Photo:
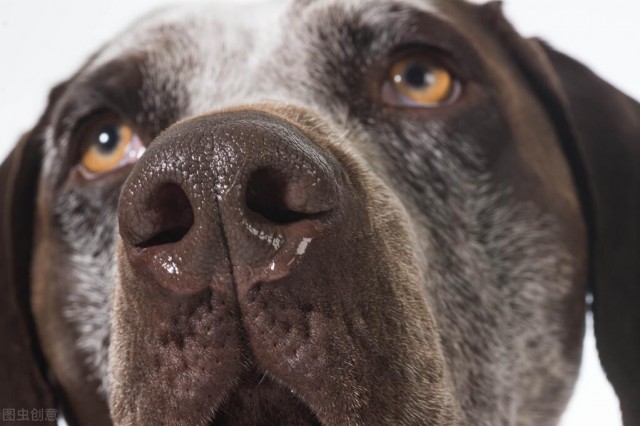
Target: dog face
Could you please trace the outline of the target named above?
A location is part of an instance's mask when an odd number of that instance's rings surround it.
[[[11,205],[35,207],[34,217],[7,214],[7,289],[28,281],[29,292],[17,291],[9,303],[24,328],[5,332],[39,364],[49,366],[69,418],[81,424],[273,424],[554,424],[565,406],[578,370],[588,278],[608,221],[625,224],[624,218],[596,214],[601,172],[589,142],[597,129],[581,140],[575,125],[586,115],[572,111],[563,73],[567,59],[533,41],[521,39],[503,19],[496,5],[476,6],[458,1],[324,1],[244,7],[206,7],[161,11],[141,21],[96,53],[76,75],[53,91],[45,116],[2,168],[14,183],[7,192]],[[617,107],[635,112],[636,104],[615,97]],[[24,160],[41,148],[42,165]],[[609,371],[625,363],[618,355]]]

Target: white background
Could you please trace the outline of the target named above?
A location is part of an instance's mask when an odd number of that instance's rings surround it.
[[[167,2],[159,0],[98,1],[74,0],[40,1],[28,0],[0,0],[0,158],[4,157],[23,131],[31,127],[43,109],[48,91],[54,84],[68,77],[91,52],[138,16]],[[524,34],[542,36],[559,48],[586,63],[607,79],[634,97],[640,100],[640,3],[636,0],[505,0],[506,13]],[[617,401],[599,366],[592,331],[586,337],[582,371],[575,394],[563,419],[562,426],[616,426],[621,424]]]

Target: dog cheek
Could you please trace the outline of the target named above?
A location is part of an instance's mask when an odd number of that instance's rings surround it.
[[[72,262],[68,250],[50,233],[51,229],[46,230],[40,224],[34,250],[32,293],[31,304],[37,331],[42,347],[43,352],[59,385],[68,397],[68,403],[75,416],[80,419],[108,419],[104,388],[104,367],[106,367],[106,345],[108,341],[108,316],[102,315],[100,319],[85,316],[106,307],[101,300],[86,310],[87,303],[77,300],[81,319],[68,309],[73,306],[74,290],[77,283],[77,265]],[[102,339],[104,329],[107,333],[107,337]],[[78,324],[85,324],[83,330]],[[83,335],[89,339],[83,339]]]

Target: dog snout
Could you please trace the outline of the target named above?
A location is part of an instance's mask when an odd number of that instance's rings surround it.
[[[172,292],[189,294],[198,292],[225,279],[231,269],[239,292],[244,294],[255,282],[269,282],[283,277],[303,258],[307,248],[314,239],[335,231],[335,219],[341,215],[339,211],[344,190],[341,168],[333,156],[321,148],[295,124],[265,112],[244,110],[202,116],[176,124],[153,141],[145,155],[132,171],[123,189],[119,206],[119,225],[125,253],[133,266]]]
[[[115,424],[378,424],[383,417],[390,424],[406,424],[403,412],[424,412],[422,418],[439,418],[445,406],[442,364],[436,354],[425,357],[418,349],[433,345],[437,338],[428,312],[422,312],[418,320],[406,323],[407,312],[418,312],[406,302],[424,300],[408,246],[400,242],[411,240],[403,224],[404,211],[387,201],[390,196],[374,175],[365,173],[357,157],[349,157],[329,125],[311,111],[288,106],[273,110],[239,110],[216,113],[179,122],[158,136],[133,168],[122,189],[119,207],[118,280],[114,292],[113,346],[128,356],[126,363],[111,363]],[[422,392],[415,401],[435,400],[435,404],[420,408],[402,392],[408,380]],[[387,405],[400,408],[383,415],[367,408]],[[352,395],[366,395],[364,404],[353,405]],[[379,348],[395,347],[393,358]]]

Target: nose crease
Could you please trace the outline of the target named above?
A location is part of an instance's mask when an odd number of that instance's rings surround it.
[[[320,238],[331,228],[340,204],[343,182],[338,161],[295,125],[269,113],[247,110],[206,115],[181,122],[168,129],[158,137],[133,169],[123,189],[119,207],[119,226],[125,252],[136,272],[152,278],[160,286],[173,293],[190,294],[200,292],[213,285],[233,289],[236,299],[243,297],[255,284],[280,280],[299,264],[315,239]]]
[[[225,248],[225,253],[227,261],[228,268],[227,272],[229,277],[231,281],[232,297],[234,303],[238,304],[239,300],[239,295],[237,289],[236,281],[237,281],[234,273],[234,269],[232,265],[232,260],[230,256],[230,248],[228,238],[226,234],[221,213],[220,205],[220,201],[216,199],[216,203],[218,208],[216,211],[220,232],[222,239],[222,243]],[[242,320],[241,315],[242,315],[240,310],[235,310],[237,318],[236,318],[239,324]],[[242,340],[243,336],[240,336]]]

